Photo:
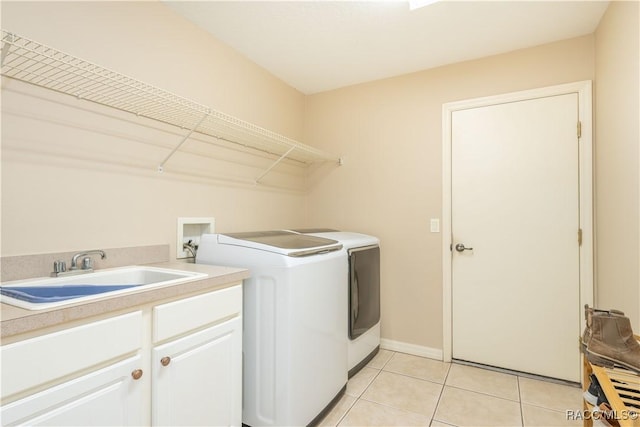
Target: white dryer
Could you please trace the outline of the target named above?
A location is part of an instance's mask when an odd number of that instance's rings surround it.
[[[299,233],[336,240],[343,245],[348,255],[348,261],[345,265],[345,276],[343,280],[344,286],[349,289],[348,326],[348,376],[351,377],[363,367],[377,354],[380,344],[380,256],[379,239],[373,236],[351,232],[343,232],[331,229],[316,228],[292,230]]]
[[[303,426],[319,420],[320,416],[345,390],[347,379],[347,338],[344,333],[347,327],[347,319],[344,315],[348,302],[347,290],[341,280],[347,255],[341,244],[335,240],[283,231],[268,231],[264,232],[202,235],[195,262],[200,263],[249,268],[252,276],[243,283],[243,341],[244,363],[243,388],[243,423],[252,426]]]

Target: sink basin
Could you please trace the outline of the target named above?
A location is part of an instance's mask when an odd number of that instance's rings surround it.
[[[64,277],[30,279],[3,283],[0,287],[0,302],[31,310],[38,310],[52,308],[75,303],[89,301],[107,296],[119,295],[145,289],[177,284],[205,278],[208,274],[202,273],[143,266],[126,267],[100,270],[95,272]]]

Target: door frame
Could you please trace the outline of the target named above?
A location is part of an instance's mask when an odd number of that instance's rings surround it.
[[[452,157],[451,153],[452,135],[452,115],[455,111],[517,101],[575,93],[578,93],[578,117],[581,124],[581,135],[579,141],[579,224],[582,231],[582,243],[579,256],[580,268],[579,274],[580,288],[580,308],[586,304],[593,305],[594,295],[594,266],[593,197],[593,145],[592,122],[592,82],[588,80],[560,85],[446,103],[442,106],[442,163],[443,169],[442,180],[443,184],[442,215],[442,250],[443,284],[442,296],[443,310],[443,360],[451,363],[453,346],[452,331],[453,312],[452,299],[452,253],[451,249],[452,239]],[[582,331],[576,331],[577,338]],[[584,325],[581,317],[579,324]],[[576,311],[581,314],[581,308]]]

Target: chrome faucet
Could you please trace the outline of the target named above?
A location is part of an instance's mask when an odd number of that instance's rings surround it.
[[[93,272],[93,261],[89,255],[96,254],[100,255],[102,260],[106,258],[106,253],[101,250],[91,250],[77,253],[73,256],[69,270],[66,269],[66,263],[61,260],[54,261],[54,270],[51,274],[52,277],[56,277],[69,275],[73,275]],[[82,263],[80,267],[78,265],[78,260],[82,257]]]
[[[72,258],[70,270],[78,270],[77,262],[79,258],[82,258],[82,265],[81,270],[92,270],[93,266],[92,260],[88,255],[95,254],[99,254],[101,257],[101,259],[105,259],[106,255],[104,251],[100,250],[92,250],[88,251],[77,253]]]

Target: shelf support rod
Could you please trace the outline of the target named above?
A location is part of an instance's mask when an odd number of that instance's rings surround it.
[[[261,179],[266,175],[277,165],[291,153],[296,147],[297,146],[291,146],[291,148],[279,158],[264,172],[257,178],[256,177],[255,184],[259,184]]]
[[[0,61],[0,66],[3,66],[4,64],[5,59],[9,52],[11,45],[12,42],[14,42],[15,38],[14,34],[8,33],[3,41],[4,43],[1,54]]]
[[[181,141],[166,157],[158,166],[158,172],[161,173],[164,171],[164,165],[174,154],[186,141],[191,135],[202,123],[210,114],[210,112],[207,112],[193,128],[189,131],[187,135],[185,135]]]

